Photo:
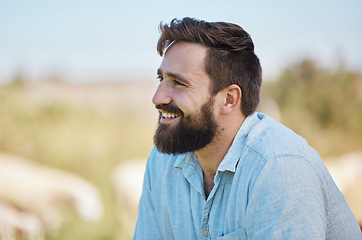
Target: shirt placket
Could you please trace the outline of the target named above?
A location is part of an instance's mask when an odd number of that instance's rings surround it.
[[[215,183],[214,187],[210,193],[210,194],[208,198],[205,203],[203,210],[203,215],[201,228],[203,239],[211,239],[211,236],[209,228],[209,220],[211,208],[213,203],[216,192],[219,187],[221,180],[221,172],[218,171],[214,179]]]
[[[210,239],[209,226],[209,220],[211,205],[211,203],[210,198],[207,202],[206,200],[203,211],[202,225],[201,228],[203,239]]]

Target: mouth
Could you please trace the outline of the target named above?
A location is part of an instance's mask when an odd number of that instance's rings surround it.
[[[183,116],[183,112],[174,104],[170,103],[171,104],[157,105],[155,106],[157,110],[158,109],[160,115],[159,116],[159,123],[163,123],[174,122],[178,119],[179,119]]]
[[[181,115],[179,114],[160,111],[160,122],[167,122],[172,121],[179,118]]]

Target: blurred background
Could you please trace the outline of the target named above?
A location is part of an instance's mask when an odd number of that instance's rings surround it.
[[[188,1],[175,2],[147,1],[29,1],[0,1],[0,170],[0,210],[0,234],[10,234],[18,239],[28,239],[35,231],[38,238],[55,240],[76,239],[131,239],[144,163],[152,146],[152,139],[158,114],[150,101],[157,86],[156,71],[161,61],[156,51],[159,23],[188,16],[209,21],[225,21],[240,24],[251,36],[263,68],[264,81],[260,111],[267,113],[305,138],[321,155],[358,219],[362,221],[362,76],[362,2],[358,0],[284,1]],[[58,209],[57,224],[49,224],[54,215],[44,215],[41,208],[33,211],[37,202]],[[18,226],[25,212],[30,220],[22,226]],[[79,205],[89,206],[91,210],[81,210]],[[14,212],[18,218],[7,216],[7,212]],[[93,216],[84,216],[83,212],[93,213]],[[83,199],[94,199],[92,204]],[[19,162],[15,167],[9,163]]]

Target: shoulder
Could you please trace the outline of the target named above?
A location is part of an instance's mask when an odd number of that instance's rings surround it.
[[[248,169],[251,173],[250,178],[251,190],[256,182],[262,179],[268,179],[268,181],[264,182],[264,186],[273,184],[280,180],[276,185],[280,187],[284,185],[292,186],[290,183],[297,181],[309,184],[313,187],[325,185],[333,185],[330,176],[319,155],[311,146],[309,146],[306,140],[282,124],[275,121],[266,115],[258,113],[258,120],[253,124],[245,141],[245,149],[242,155],[242,165]],[[313,186],[313,182],[319,182]]]
[[[287,127],[280,123],[275,121],[271,118],[264,114],[258,113],[258,119],[251,129],[247,137],[246,142],[246,146],[257,153],[263,158],[267,160],[279,157],[288,156],[295,156],[299,158],[307,157],[308,158],[319,158],[319,156],[313,148],[309,146],[306,140]]]

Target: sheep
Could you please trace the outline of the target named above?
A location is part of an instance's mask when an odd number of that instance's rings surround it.
[[[341,156],[325,158],[324,162],[336,184],[342,193],[360,225],[362,224],[362,210],[361,212],[362,204],[362,152],[350,152],[352,153],[347,153]]]
[[[68,172],[38,164],[28,159],[8,154],[0,154],[0,225],[3,226],[0,230],[0,239],[2,234],[13,234],[17,231],[33,237],[37,235],[37,238],[48,229],[54,229],[59,228],[62,222],[62,218],[60,210],[61,206],[68,205],[74,208],[77,214],[86,221],[92,222],[97,221],[102,217],[103,209],[99,193],[96,187],[79,176]]]
[[[0,201],[0,239],[17,239],[17,238],[21,239],[20,234],[23,236],[25,235],[33,239],[43,239],[43,233],[42,224],[39,218],[37,218],[34,214],[30,213],[23,212],[6,202]]]
[[[112,176],[113,185],[115,189],[116,207],[117,212],[116,217],[117,224],[120,228],[117,234],[120,239],[125,235],[131,236],[134,229],[137,216],[138,206],[142,192],[143,181],[146,164],[146,159],[130,159],[124,161],[117,166],[114,170]]]

